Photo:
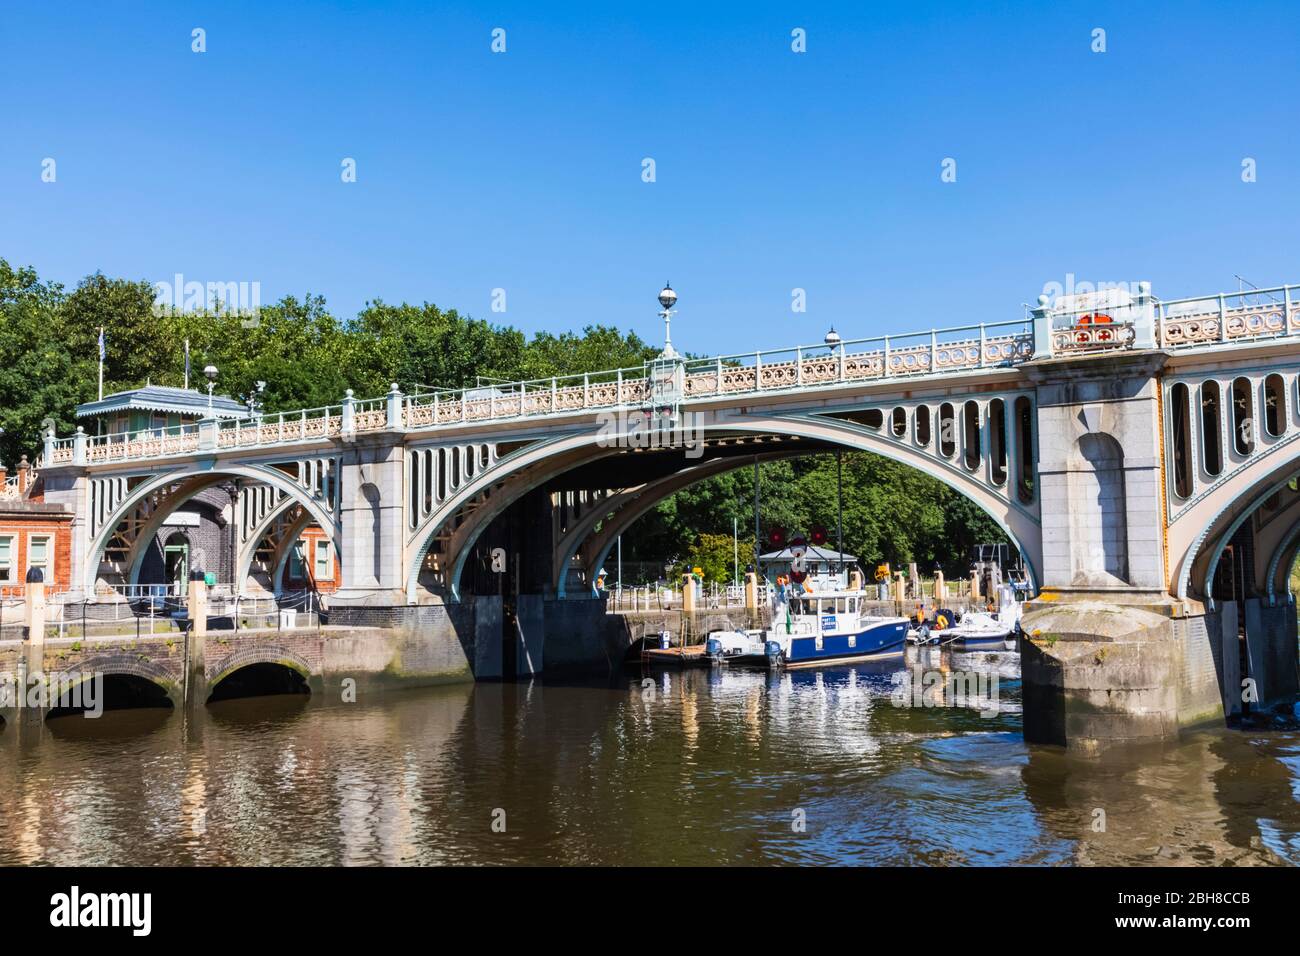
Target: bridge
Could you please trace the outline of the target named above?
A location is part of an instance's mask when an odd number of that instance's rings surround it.
[[[664,353],[641,367],[483,387],[384,396],[245,420],[206,420],[157,432],[46,437],[37,472],[44,499],[71,509],[73,590],[87,600],[108,600],[138,582],[145,544],[183,504],[220,486],[231,494],[231,592],[278,587],[291,547],[305,528],[319,527],[337,552],[341,577],[331,616],[367,624],[446,618],[484,634],[504,627],[513,634],[505,654],[475,650],[478,676],[541,670],[541,661],[608,660],[609,648],[570,636],[600,605],[594,583],[619,535],[657,502],[698,480],[759,462],[844,448],[880,454],[935,476],[985,510],[1019,548],[1035,592],[1025,659],[1027,734],[1063,742],[1158,736],[1241,709],[1240,679],[1249,678],[1258,706],[1297,690],[1295,610],[1287,578],[1300,544],[1300,304],[1297,286],[1161,301],[1143,284],[1134,291],[1040,302],[1020,320],[703,358]]]

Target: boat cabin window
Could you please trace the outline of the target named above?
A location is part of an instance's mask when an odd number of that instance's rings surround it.
[[[857,601],[856,597],[848,597],[847,607],[848,613],[852,614],[856,612],[856,607]]]
[[[836,613],[841,614],[845,613],[847,608],[846,598],[840,597],[835,600],[835,607]]]

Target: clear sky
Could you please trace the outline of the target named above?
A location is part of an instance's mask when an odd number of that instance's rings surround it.
[[[832,323],[847,337],[1019,317],[1047,282],[1149,280],[1165,298],[1236,289],[1235,272],[1260,285],[1300,281],[1300,3],[655,3],[171,2],[5,3],[0,22],[0,82],[6,108],[0,131],[0,256],[70,285],[91,271],[148,280],[259,281],[262,301],[318,292],[345,318],[374,298],[431,302],[534,331],[609,322],[660,340],[654,295],[667,278],[681,294],[673,341],[691,352],[726,352],[818,340]],[[792,289],[806,289],[807,313],[791,312]],[[192,29],[206,30],[206,53],[192,52]],[[357,182],[341,182],[343,159],[355,159]],[[505,29],[506,53],[491,51],[493,28]],[[956,159],[956,182],[940,181],[944,159]],[[504,315],[490,311],[495,288],[506,290]],[[56,160],[56,182],[41,182],[44,159]],[[794,28],[806,30],[806,53],[792,51]],[[1257,182],[1241,181],[1245,158],[1255,160]],[[1105,53],[1092,52],[1094,28],[1105,29]],[[654,159],[656,182],[643,182],[644,158]]]

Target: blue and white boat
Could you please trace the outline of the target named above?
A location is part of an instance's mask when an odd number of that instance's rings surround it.
[[[912,631],[912,639],[918,643],[937,643],[965,650],[1002,650],[1012,645],[1019,630],[1022,607],[1011,587],[1003,586],[999,592],[999,606],[996,613],[980,611],[967,611],[955,625],[940,627],[924,625]],[[939,612],[939,616],[948,612]]]
[[[798,594],[778,603],[774,610],[773,626],[763,629],[711,632],[706,643],[706,656],[718,663],[756,664],[778,668],[795,668],[847,662],[904,653],[909,621],[902,617],[884,617],[865,613],[866,592],[859,589]]]

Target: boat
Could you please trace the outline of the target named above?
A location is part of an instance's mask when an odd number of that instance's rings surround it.
[[[766,631],[759,629],[737,629],[733,630],[715,630],[708,635],[705,644],[705,656],[713,663],[752,663],[765,662],[764,650],[766,639]]]
[[[957,625],[937,635],[941,644],[948,644],[960,649],[969,650],[1000,650],[1005,648],[1006,644],[1014,639],[1017,628],[1017,622],[1007,622],[1002,619],[1001,612],[997,615],[973,611],[965,614]]]
[[[779,601],[774,611],[774,624],[768,628],[711,632],[707,639],[705,652],[713,663],[744,664],[788,669],[843,663],[903,653],[908,629],[908,618],[879,616],[863,613],[867,596],[863,589],[826,591],[814,593],[802,592]]]
[[[931,645],[940,643],[939,633],[954,626],[958,620],[958,614],[946,608],[936,609],[928,619],[924,617],[918,604],[917,614],[909,620],[909,627],[906,640],[911,645]]]
[[[945,622],[938,618],[934,623],[921,625],[908,635],[916,643],[936,643],[964,650],[1002,650],[1019,633],[1022,604],[1016,598],[1016,592],[1012,587],[1003,585],[999,590],[999,608],[996,612],[968,611],[952,626],[934,626]],[[939,618],[946,612],[939,612]]]

